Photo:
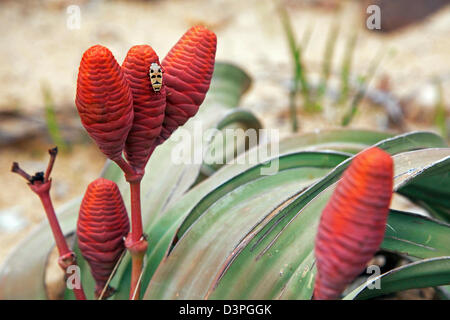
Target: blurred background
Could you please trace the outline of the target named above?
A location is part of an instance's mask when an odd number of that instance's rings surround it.
[[[162,59],[188,28],[196,24],[204,24],[218,35],[217,61],[231,62],[244,69],[253,80],[250,89],[241,102],[241,106],[252,110],[267,128],[279,128],[281,136],[327,128],[350,127],[392,131],[397,133],[415,130],[432,130],[449,139],[450,77],[450,1],[404,0],[367,1],[319,0],[169,0],[128,1],[86,0],[11,1],[2,0],[0,4],[0,159],[0,264],[13,246],[29,233],[35,225],[44,219],[44,212],[37,197],[30,192],[24,181],[10,172],[12,161],[18,161],[25,170],[32,173],[44,170],[48,160],[47,149],[57,144],[61,151],[54,168],[52,195],[56,208],[71,199],[84,193],[86,186],[99,175],[106,159],[83,131],[74,103],[78,66],[83,52],[92,45],[100,44],[108,47],[121,65],[129,47],[138,44],[150,44]],[[376,28],[376,13],[369,5],[377,5],[379,9],[380,28]]]

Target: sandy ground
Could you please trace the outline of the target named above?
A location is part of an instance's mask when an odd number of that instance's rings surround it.
[[[254,79],[253,86],[242,102],[242,106],[253,110],[263,121],[266,127],[279,127],[284,135],[290,131],[285,117],[288,103],[287,82],[290,76],[290,59],[284,35],[271,0],[176,0],[162,1],[4,1],[0,2],[0,110],[19,110],[26,115],[43,111],[42,85],[46,84],[51,88],[58,113],[63,108],[74,108],[73,104],[78,65],[83,52],[95,43],[109,47],[120,64],[130,47],[137,44],[150,44],[162,58],[179,38],[191,25],[202,23],[214,30],[218,37],[217,59],[236,63],[244,68]],[[370,62],[380,50],[388,52],[377,73],[377,78],[389,77],[391,91],[399,98],[413,96],[426,112],[431,112],[436,99],[429,85],[434,76],[444,79],[443,85],[446,101],[450,101],[450,60],[448,55],[450,48],[450,7],[446,8],[422,23],[389,35],[372,34],[362,28],[361,11],[355,2],[343,1],[340,13],[297,6],[288,8],[299,38],[307,28],[313,26],[313,33],[305,55],[308,70],[313,74],[319,72],[327,35],[332,25],[337,22],[341,29],[334,58],[334,75],[338,72],[348,38],[356,28],[361,31],[354,57],[353,70],[363,73],[368,69]],[[12,219],[9,228],[0,229],[0,264],[12,246],[25,236],[44,216],[37,197],[30,193],[24,181],[8,172],[12,161],[19,161],[23,167],[32,172],[45,169],[47,159],[46,149],[51,146],[49,142],[35,143],[0,149],[0,180],[7,184],[0,194],[0,218]],[[105,158],[93,145],[74,145],[72,151],[61,155],[57,161],[53,176],[55,181],[54,196],[56,206],[84,192],[88,183],[98,176]],[[385,115],[377,110],[363,109],[352,125],[356,127],[385,129]],[[302,132],[333,126],[332,116],[322,115],[307,116],[300,112],[299,119]],[[67,29],[68,16],[66,9],[69,4],[79,4],[81,11],[80,30]],[[407,129],[428,128],[430,124],[413,123]]]

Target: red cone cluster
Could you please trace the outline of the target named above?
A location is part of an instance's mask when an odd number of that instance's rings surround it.
[[[343,175],[336,189],[322,214],[316,239],[315,250],[317,265],[317,273],[314,292],[314,299],[338,299],[346,287],[365,269],[367,264],[379,248],[383,240],[392,193],[393,181],[393,161],[389,154],[379,148],[373,147],[357,155]]]
[[[128,249],[133,248],[140,242],[144,244],[138,253],[144,255],[147,244],[146,239],[137,241],[142,235],[142,225],[140,213],[140,182],[145,171],[145,167],[154,149],[163,142],[180,126],[196,114],[208,91],[214,68],[216,45],[216,37],[214,33],[202,27],[192,27],[175,45],[161,64],[157,55],[149,45],[134,46],[129,51],[121,68],[107,48],[97,45],[90,48],[84,53],[80,64],[77,85],[76,105],[83,125],[104,154],[119,165],[131,187],[131,201],[133,229],[133,242],[127,244]],[[81,252],[89,263],[96,282],[96,295],[100,294],[124,247],[123,238],[127,236],[129,229],[128,217],[118,188],[113,182],[103,179],[98,179],[89,185],[81,207],[77,233]],[[141,272],[142,256],[133,263],[132,279]],[[150,83],[150,67],[154,63],[152,71],[162,77],[162,83]],[[138,283],[131,283],[136,286],[137,297],[139,290]],[[122,156],[124,150],[127,162]]]
[[[138,171],[144,168],[153,150],[189,119],[196,114],[208,91],[214,68],[217,39],[215,34],[204,27],[196,26],[188,30],[170,51],[161,64],[163,71],[163,83],[159,92],[153,91],[149,77],[149,68],[152,63],[160,64],[158,56],[149,45],[137,45],[130,49],[121,67],[117,63],[112,54],[107,48],[97,45],[90,48],[84,53],[80,64],[77,85],[76,105],[83,125],[102,151],[112,160],[121,158],[123,150],[130,165]]]
[[[116,183],[103,178],[99,178],[92,182],[88,187],[85,194],[80,208],[77,226],[77,235],[79,248],[83,256],[88,262],[91,268],[92,274],[96,282],[96,295],[99,296],[104,288],[118,260],[125,249],[124,238],[129,232],[129,221],[126,209],[121,195]],[[112,291],[108,288],[104,297],[106,298]]]
[[[125,142],[133,122],[133,102],[130,88],[121,68],[109,50],[103,46],[97,45],[90,48],[84,53],[80,64],[77,83],[76,104],[82,123],[89,134],[97,144],[102,152],[108,157],[113,160],[121,157]]]

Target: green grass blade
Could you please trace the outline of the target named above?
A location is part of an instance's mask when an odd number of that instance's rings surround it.
[[[357,32],[354,32],[347,41],[346,50],[342,61],[340,81],[341,86],[339,100],[339,105],[342,105],[346,103],[348,99],[350,90],[350,76],[353,58],[358,36]]]
[[[356,94],[353,98],[349,109],[344,115],[342,121],[342,126],[346,126],[350,124],[356,114],[359,106],[365,96],[368,87],[369,87],[370,83],[374,76],[381,62],[384,55],[381,51],[374,59],[370,65],[369,69],[364,77],[361,77],[358,82],[359,82],[359,86],[358,90]]]
[[[53,144],[55,144],[62,151],[67,151],[68,147],[65,141],[62,136],[60,128],[56,117],[55,106],[52,94],[50,89],[47,84],[42,84],[41,89],[43,96],[45,112],[45,119],[47,127],[48,132]]]
[[[331,73],[333,56],[334,56],[336,42],[339,34],[339,26],[336,22],[335,24],[330,25],[330,27],[326,43],[322,65],[322,70],[321,81],[317,90],[317,95],[316,99],[320,102],[327,90],[327,84]]]
[[[438,93],[438,99],[436,103],[435,110],[435,115],[434,120],[435,124],[439,130],[444,139],[448,139],[449,131],[448,133],[447,122],[446,111],[444,97],[443,89],[441,80],[438,77],[435,81],[435,86]]]

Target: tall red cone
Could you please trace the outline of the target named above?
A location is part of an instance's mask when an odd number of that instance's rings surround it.
[[[391,156],[381,149],[373,147],[357,155],[344,173],[327,205],[322,213],[316,239],[315,248],[317,271],[314,292],[314,299],[338,299],[346,287],[365,269],[367,264],[379,248],[383,241],[392,193],[393,181],[393,162]]]
[[[191,117],[195,115],[204,99],[209,88],[214,68],[217,40],[216,35],[211,31],[201,26],[196,26],[189,29],[174,46],[169,52],[162,62],[164,70],[164,82],[167,92],[167,102],[163,127],[160,136],[158,140],[158,144],[166,140],[178,127],[182,125]]]
[[[127,159],[132,166],[138,169],[144,169],[147,162],[154,148],[152,147],[160,133],[164,119],[164,113],[166,106],[166,91],[164,82],[159,92],[155,92],[152,88],[149,76],[149,69],[152,63],[160,64],[158,56],[150,46],[146,45],[139,45],[131,47],[122,65],[122,69],[130,86],[133,98],[134,120],[125,145],[125,154]]]
[[[96,282],[95,295],[100,296],[111,274],[123,251],[125,250],[124,239],[129,232],[129,221],[126,209],[121,195],[116,183],[103,178],[99,178],[89,184],[85,194],[80,208],[77,226],[77,233],[79,249],[84,258],[88,261],[93,276]],[[107,287],[102,298],[106,298],[113,292],[113,288]]]
[[[80,63],[77,84],[77,90],[75,102],[83,125],[89,134],[97,144],[102,152],[109,158],[113,160],[121,158],[122,153],[128,133],[131,129],[133,118],[133,111],[131,90],[125,78],[120,66],[116,61],[110,50],[105,47],[98,45],[91,47],[84,53]]]

